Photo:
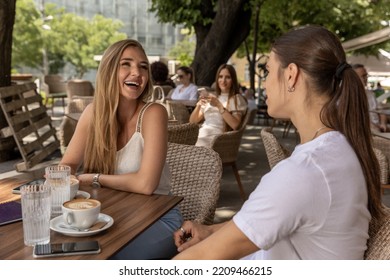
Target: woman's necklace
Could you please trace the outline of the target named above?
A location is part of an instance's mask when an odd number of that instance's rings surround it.
[[[326,128],[327,128],[327,126],[323,126],[318,129],[316,131],[312,139],[313,140],[317,137],[320,131]]]

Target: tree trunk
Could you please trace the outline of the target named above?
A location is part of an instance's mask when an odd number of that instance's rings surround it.
[[[204,27],[200,26],[195,26],[195,31],[197,39],[197,43],[194,60],[191,66],[193,68],[197,85],[206,86],[210,86],[215,80],[215,76],[218,68],[221,64],[226,63],[231,56],[248,35],[250,30],[250,25],[251,11],[244,11],[244,6],[247,0],[218,0],[217,12],[212,25]]]
[[[16,4],[16,0],[9,0],[5,1],[0,1],[0,87],[11,86],[11,69],[12,47],[12,39],[13,27],[15,19]],[[0,162],[10,159],[15,156],[14,149],[15,151],[16,144],[12,136],[6,138],[0,137]],[[0,110],[0,130],[3,128],[8,126],[5,116],[2,110]]]
[[[11,68],[12,46],[12,35],[14,22],[15,18],[16,0],[10,0],[6,1],[0,1],[0,66],[0,87],[8,86],[11,85]]]

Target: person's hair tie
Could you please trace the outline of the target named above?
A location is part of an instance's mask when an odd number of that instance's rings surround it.
[[[351,65],[345,62],[341,62],[336,68],[336,70],[335,77],[339,80],[343,79],[342,78],[342,75],[343,71],[347,68],[351,68]]]

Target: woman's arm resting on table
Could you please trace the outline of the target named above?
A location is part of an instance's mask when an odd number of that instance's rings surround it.
[[[183,251],[173,259],[193,259],[197,260],[204,259],[238,259],[255,252],[260,249],[246,237],[233,221],[229,221],[222,227],[207,238],[195,245]]]

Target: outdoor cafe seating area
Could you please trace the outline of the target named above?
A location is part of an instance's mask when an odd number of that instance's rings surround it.
[[[169,146],[167,159],[172,172],[172,197],[157,195],[147,196],[120,192],[106,188],[96,189],[83,186],[81,190],[89,193],[92,197],[101,201],[103,212],[113,217],[114,222],[111,227],[95,235],[82,237],[84,240],[98,239],[103,249],[101,254],[64,257],[66,259],[106,259],[173,207],[179,205],[185,218],[208,224],[217,223],[230,219],[238,210],[257,185],[262,176],[268,172],[277,162],[287,157],[298,143],[297,131],[285,120],[263,119],[257,110],[247,113],[239,130],[227,133],[216,139],[212,149],[194,146],[199,129],[198,125],[188,124],[189,113],[188,109],[191,105],[168,101],[170,118],[168,129]],[[63,153],[73,133],[79,117],[85,106],[92,101],[92,96],[78,96],[67,100],[63,115],[61,102],[56,101],[39,115],[34,115],[35,120],[44,120],[51,116],[61,116],[56,118],[52,118],[52,122],[38,121],[41,128],[47,126],[55,128],[56,132],[51,143]],[[33,159],[29,153],[35,149],[34,153],[40,152],[42,157],[46,157],[47,148],[44,144],[49,138],[48,136],[39,148],[30,143],[23,143],[25,150],[21,172],[8,170],[0,178],[0,202],[20,199],[18,195],[12,194],[12,187],[34,178],[43,176],[43,168],[33,168],[39,159]],[[0,243],[0,259],[33,259],[31,248],[24,246],[22,223],[18,222],[0,227],[0,236],[3,234],[17,236],[10,244]],[[383,245],[390,237],[389,227],[390,220],[388,215],[384,221],[373,221],[371,228],[372,236],[366,259],[390,258],[389,247]],[[389,166],[389,139],[384,135],[376,135],[373,140],[381,166],[381,181],[383,185],[383,203],[390,207],[390,194],[388,188],[390,183]],[[80,237],[68,236],[52,231],[51,240],[60,242],[80,240]],[[39,98],[33,99],[34,88],[26,88],[30,93],[28,100],[35,99],[30,103],[42,102]],[[123,215],[123,207],[132,206],[130,215]],[[24,135],[24,131],[17,131],[18,136]]]

